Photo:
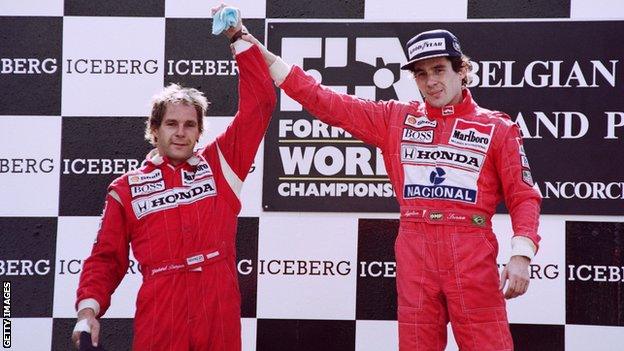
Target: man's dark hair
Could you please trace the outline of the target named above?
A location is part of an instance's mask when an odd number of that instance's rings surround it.
[[[470,58],[465,55],[460,56],[462,57],[454,56],[452,57],[448,56],[444,58],[448,59],[451,63],[452,69],[458,73],[465,67],[467,73],[471,71],[472,69]],[[469,75],[467,74],[462,81],[462,86],[465,87],[470,83]],[[412,74],[415,78],[414,72],[415,73],[413,68],[415,64],[413,64],[409,69]]]
[[[466,87],[470,82],[468,73],[471,71],[472,67],[470,62],[470,58],[465,55],[460,56],[462,57],[447,57],[451,62],[452,67],[454,71],[458,73],[464,68],[465,68],[467,74],[462,81],[462,87]]]

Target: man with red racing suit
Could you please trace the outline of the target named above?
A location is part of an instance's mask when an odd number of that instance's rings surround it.
[[[143,283],[137,296],[133,350],[191,350],[236,351],[241,350],[240,300],[235,259],[235,240],[238,214],[241,208],[239,194],[269,122],[275,103],[274,86],[258,47],[240,39],[240,34],[230,28],[225,34],[238,40],[232,45],[239,68],[239,111],[226,131],[202,150],[192,152],[202,130],[202,118],[208,103],[199,91],[174,85],[167,87],[155,100],[146,134],[157,147],[157,152],[152,152],[142,167],[117,178],[109,187],[100,229],[90,257],[85,261],[78,290],[76,307],[79,312],[74,338],[82,331],[92,332],[94,345],[98,343],[99,321],[109,307],[111,296],[128,269],[129,243],[141,267]]]
[[[466,86],[469,61],[462,53],[457,37],[445,30],[436,30],[418,34],[407,43],[409,62],[401,68],[411,70],[425,102],[371,101],[335,92],[319,84],[299,67],[289,65],[251,38],[262,50],[276,84],[313,115],[328,124],[342,128],[357,138],[381,149],[388,174],[396,193],[401,212],[400,229],[396,242],[399,342],[401,351],[444,350],[447,340],[446,326],[450,320],[459,349],[466,351],[513,350],[513,343],[508,325],[504,298],[513,298],[526,292],[529,280],[528,266],[537,249],[540,238],[537,232],[541,197],[533,182],[519,129],[504,113],[481,108],[475,102]],[[491,227],[491,218],[503,197],[510,213],[514,232],[511,258],[499,279],[496,261],[499,246]],[[508,287],[503,296],[504,283],[508,280]]]

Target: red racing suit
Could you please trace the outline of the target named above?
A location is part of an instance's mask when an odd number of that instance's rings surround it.
[[[236,351],[241,349],[240,300],[235,259],[235,240],[238,214],[241,208],[239,193],[267,127],[275,104],[274,86],[258,47],[253,46],[236,55],[240,74],[239,89],[239,109],[233,121],[217,139],[183,163],[175,167],[159,155],[149,158],[139,170],[128,172],[110,184],[100,229],[90,257],[85,261],[77,293],[77,309],[93,307],[98,317],[104,315],[110,304],[111,295],[126,274],[129,262],[129,244],[141,267],[143,283],[137,296],[133,346],[133,350],[203,350]]]
[[[496,261],[499,246],[491,227],[491,218],[503,197],[511,216],[514,233],[512,241],[512,255],[518,254],[532,258],[537,249],[540,238],[537,233],[541,196],[534,185],[518,127],[503,113],[480,108],[473,100],[468,89],[463,89],[463,100],[457,105],[436,108],[425,103],[389,101],[374,102],[335,92],[319,84],[297,66],[290,68],[279,59],[271,68],[271,74],[284,92],[325,123],[343,128],[357,138],[381,149],[388,174],[400,206],[401,216],[399,233],[395,245],[397,266],[398,314],[400,347],[402,351],[443,350],[447,344],[446,326],[450,319],[460,350],[512,350],[513,346],[506,315],[505,302],[499,287],[499,277]]]

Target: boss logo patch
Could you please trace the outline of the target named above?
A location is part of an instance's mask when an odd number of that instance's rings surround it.
[[[407,141],[421,143],[433,143],[434,131],[432,130],[413,130],[409,128],[403,128],[403,136],[402,140]]]
[[[132,198],[142,195],[150,194],[155,192],[164,190],[165,189],[165,185],[163,180],[160,181],[155,183],[149,183],[130,187]]]

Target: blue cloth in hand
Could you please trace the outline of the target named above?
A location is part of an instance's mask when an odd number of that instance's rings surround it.
[[[235,27],[239,20],[239,9],[232,7],[225,7],[222,9],[213,16],[212,35],[218,35],[222,33],[222,32],[230,27]]]

